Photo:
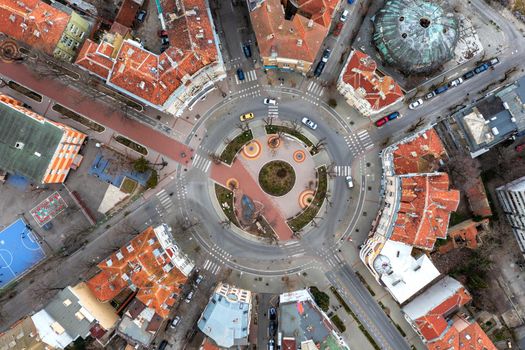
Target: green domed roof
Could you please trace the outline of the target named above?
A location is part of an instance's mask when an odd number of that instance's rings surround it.
[[[373,39],[376,47],[386,62],[406,73],[421,73],[431,71],[439,67],[445,62],[451,59],[459,36],[458,19],[444,1],[402,0],[387,0],[384,7],[374,17],[374,34]]]

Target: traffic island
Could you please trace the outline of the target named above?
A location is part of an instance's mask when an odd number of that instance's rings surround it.
[[[293,187],[296,179],[295,172],[292,166],[284,161],[276,160],[277,161],[272,161],[264,165],[260,171],[259,176],[259,183],[262,189],[267,193],[273,196],[279,197],[284,195],[290,191]]]

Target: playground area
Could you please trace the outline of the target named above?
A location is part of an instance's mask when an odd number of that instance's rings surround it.
[[[0,290],[30,270],[39,262],[45,258],[45,254],[29,226],[23,219],[19,219],[0,232]]]
[[[130,160],[116,153],[105,151],[99,151],[89,169],[87,174],[94,176],[107,183],[109,183],[119,188],[126,177],[135,181],[142,186],[146,186],[146,183],[152,173],[149,171],[142,173],[133,170],[133,167]]]
[[[67,208],[67,204],[58,192],[54,192],[35,207],[30,211],[31,215],[40,227],[45,225]]]

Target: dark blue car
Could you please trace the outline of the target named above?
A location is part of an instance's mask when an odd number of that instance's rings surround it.
[[[489,65],[485,63],[479,66],[474,69],[474,73],[477,74],[481,73],[485,71],[489,68]]]
[[[394,112],[393,112],[386,116],[389,119],[387,120],[392,120],[397,119],[400,115],[400,113],[396,111]]]
[[[250,45],[248,44],[244,44],[243,47],[243,51],[245,56],[248,58],[252,56],[251,49]]]
[[[236,72],[237,72],[238,79],[241,81],[243,81],[245,78],[243,70],[239,68]]]
[[[448,90],[448,86],[447,85],[443,85],[443,86],[436,88],[434,91],[436,95],[446,92]]]

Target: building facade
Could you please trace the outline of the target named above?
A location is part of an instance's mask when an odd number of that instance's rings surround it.
[[[507,219],[512,227],[515,236],[521,251],[525,256],[525,177],[521,177],[503,186],[498,187],[496,190],[497,196],[506,215]]]

